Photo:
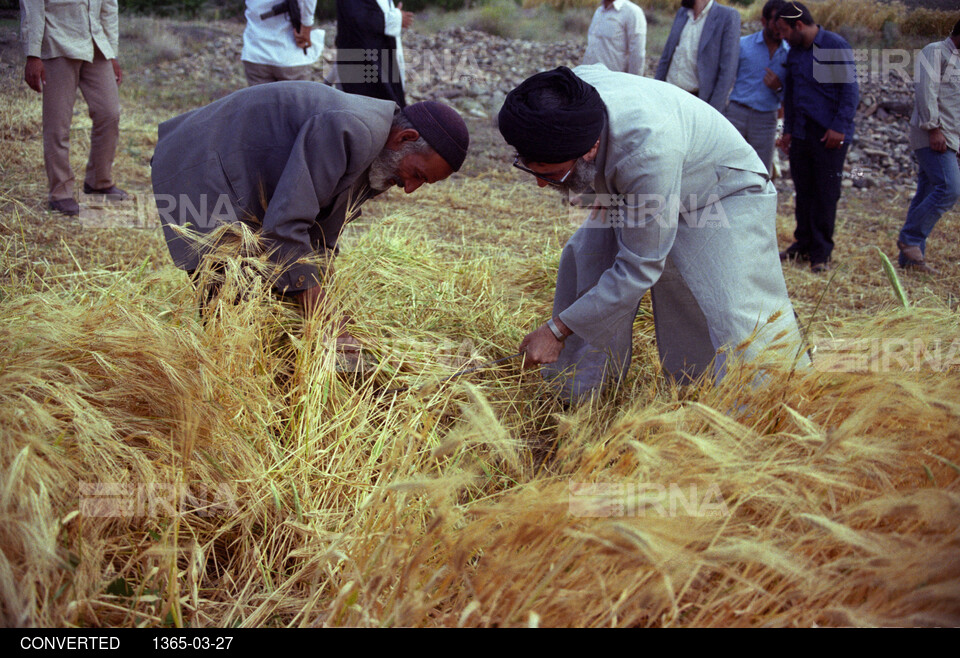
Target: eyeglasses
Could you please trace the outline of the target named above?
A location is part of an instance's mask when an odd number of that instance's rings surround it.
[[[562,186],[567,178],[569,177],[575,167],[575,163],[560,179],[556,179],[544,176],[536,172],[521,164],[521,157],[517,153],[513,165],[513,166],[521,170],[534,176],[538,179],[555,186]]]

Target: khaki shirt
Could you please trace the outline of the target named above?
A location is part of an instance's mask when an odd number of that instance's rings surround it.
[[[643,75],[645,68],[645,47],[647,26],[645,16],[642,9],[628,0],[615,0],[609,10],[602,4],[595,12],[588,33],[588,44],[581,64],[587,65],[601,63],[612,71]]]
[[[64,57],[93,62],[96,45],[106,59],[116,59],[118,51],[118,0],[20,0],[21,16],[21,38],[25,56],[46,59]]]
[[[951,39],[947,38],[943,41],[927,45],[916,58],[914,79],[916,100],[910,123],[910,144],[912,149],[929,148],[929,131],[939,127],[943,133],[949,150],[956,153],[960,147],[960,53]]]

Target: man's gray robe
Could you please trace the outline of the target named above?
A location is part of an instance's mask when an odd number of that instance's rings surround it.
[[[757,331],[751,344],[735,356],[750,359],[775,339],[787,363],[796,355],[800,337],[779,261],[775,227],[777,196],[760,159],[729,122],[710,105],[667,83],[611,71],[599,65],[575,67],[574,73],[597,89],[607,109],[607,122],[600,139],[594,186],[601,209],[595,209],[566,245],[561,256],[553,311],[575,334],[567,338],[558,362],[544,368],[544,377],[558,382],[566,398],[579,401],[600,388],[608,377],[622,377],[630,360],[633,322],[642,296],[651,289],[657,342],[664,370],[682,383],[704,374],[723,375],[734,348]],[[776,311],[780,314],[774,322],[766,322]]]
[[[171,228],[171,224],[190,225],[192,229],[207,234],[220,223],[242,221],[259,228],[266,247],[280,271],[275,285],[280,291],[297,292],[319,284],[318,265],[300,259],[333,252],[348,211],[371,192],[365,188],[367,170],[386,144],[397,105],[393,102],[350,95],[314,82],[279,82],[243,89],[204,107],[160,124],[158,143],[152,161],[152,181],[168,247],[177,267],[190,271],[198,267],[200,256],[197,245]]]

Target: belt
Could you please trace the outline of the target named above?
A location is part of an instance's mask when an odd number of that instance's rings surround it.
[[[753,112],[763,114],[768,114],[777,112],[777,109],[771,110],[759,110],[743,103],[734,100],[730,100],[730,104],[735,104],[739,106],[747,109]]]

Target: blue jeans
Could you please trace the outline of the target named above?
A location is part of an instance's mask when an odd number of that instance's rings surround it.
[[[899,239],[904,245],[920,246],[921,252],[925,254],[925,241],[942,215],[951,209],[960,197],[960,167],[958,163],[957,154],[949,149],[943,153],[937,153],[928,147],[915,150],[919,166],[918,182],[916,193],[909,207],[905,222],[899,234]],[[899,259],[901,267],[907,263],[902,254]]]

